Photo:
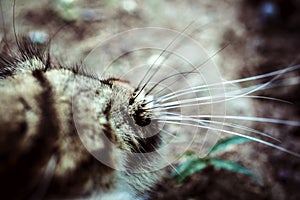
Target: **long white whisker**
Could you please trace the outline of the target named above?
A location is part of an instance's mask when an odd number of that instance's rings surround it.
[[[159,108],[163,110],[168,109],[176,108],[181,107],[186,107],[198,105],[202,105],[213,104],[230,101],[235,100],[236,95],[232,95],[228,96],[226,94],[226,99],[224,99],[224,96],[223,96],[203,97],[187,99],[170,102],[164,104],[160,104],[148,109],[154,109]],[[243,98],[264,99],[281,102],[282,103],[292,104],[292,102],[287,101],[276,98],[269,97],[265,96],[257,96],[251,95],[247,95],[245,96],[241,96],[238,98]],[[207,100],[214,100],[219,98],[223,99],[222,100],[214,101],[201,102],[193,104],[187,104],[190,103]]]
[[[228,101],[233,100],[237,98],[245,97],[245,95],[241,92],[245,91],[249,91],[244,93],[245,94],[256,89],[256,88],[262,86],[260,85],[255,85],[257,86],[252,86],[245,88],[238,89],[225,93],[225,95],[220,95],[210,96],[200,97],[196,98],[173,101],[174,103],[170,102],[163,104],[157,104],[161,106],[159,107],[164,107],[172,105],[177,105],[185,103],[190,103],[199,101],[210,100],[209,102],[200,103],[199,106],[200,104],[204,105],[208,104],[219,103]],[[162,99],[156,100],[156,103],[160,102],[164,102],[171,99],[188,94],[197,92],[210,89],[210,88],[201,88],[201,89],[193,91],[189,91],[171,96],[165,99]],[[223,99],[216,102],[212,101],[214,99],[218,99],[216,98],[220,98]],[[212,89],[217,89],[222,89],[220,88],[212,88]],[[237,95],[240,94],[242,93],[242,95]],[[282,100],[282,102],[286,102]],[[249,95],[248,95],[249,97],[251,96]],[[275,100],[275,99],[276,98],[272,99]]]
[[[159,120],[178,121],[191,121],[202,124],[207,126],[207,124],[202,122],[207,122],[207,123],[223,125],[229,127],[235,128],[246,131],[252,132],[262,136],[267,137],[278,142],[282,142],[281,141],[274,137],[269,135],[268,134],[251,128],[233,123],[223,122],[208,120],[199,119],[191,118],[185,116],[179,115],[176,115],[172,116],[163,116],[155,119]]]
[[[216,90],[225,89],[221,87],[209,87],[209,88],[205,85],[201,86],[198,86],[198,88],[190,88],[185,91],[181,93],[173,92],[175,93],[168,94],[169,96],[165,98],[163,97],[158,98],[156,101],[157,102],[164,102],[168,100],[189,94],[199,92],[208,91],[216,89]],[[258,86],[250,86],[250,87],[239,89],[237,89],[229,92],[232,93],[236,92],[240,93],[244,90],[249,90],[250,88],[254,88]],[[209,99],[213,97],[209,96],[205,98],[208,99]],[[226,96],[228,93],[226,92]],[[226,88],[225,90],[226,91]]]
[[[300,126],[300,122],[297,121],[285,120],[270,118],[253,117],[245,116],[241,116],[219,115],[188,115],[184,117],[197,118],[208,118],[225,119],[230,119],[241,120],[252,121],[268,123],[282,124],[287,125],[296,126]],[[161,115],[165,115],[170,114],[170,112],[162,112]]]
[[[169,109],[174,108],[192,106],[199,105],[203,105],[220,103],[229,101],[234,100],[238,98],[257,98],[266,99],[283,102],[283,103],[287,103],[291,104],[291,102],[286,101],[274,98],[261,96],[254,96],[246,95],[253,92],[257,90],[257,86],[249,86],[251,87],[239,89],[232,91],[228,94],[225,94],[226,98],[223,96],[225,95],[208,96],[195,98],[179,100],[178,101],[168,102],[163,104],[159,104],[158,105],[150,109],[160,108],[166,110],[164,109]],[[205,100],[210,100],[210,101],[201,103],[184,105],[184,104],[196,102],[200,101],[204,101]],[[215,101],[211,101],[219,98],[221,98],[221,100]],[[241,94],[238,94],[245,90],[248,92],[246,92]],[[262,85],[258,86],[258,87],[262,87],[260,86]],[[248,91],[246,90],[250,90],[251,91]],[[179,95],[174,95],[177,96]],[[165,100],[160,100],[163,101]]]
[[[244,96],[240,98],[246,98],[261,99],[265,99],[269,100],[276,101],[283,103],[289,104],[293,104],[292,102],[276,98],[264,96],[254,96],[246,95],[248,96]]]
[[[174,124],[188,126],[192,126],[206,129],[218,131],[225,133],[242,137],[258,142],[271,147],[287,153],[300,158],[300,154],[297,153],[286,149],[282,147],[278,146],[266,141],[262,140],[258,138],[246,135],[241,134],[236,132],[220,129],[211,127],[203,126],[198,124],[198,125],[186,123],[176,122],[170,121],[160,120],[157,122],[163,123]]]
[[[152,100],[151,101],[151,102],[155,101],[157,103],[164,102],[171,99],[182,96],[195,93],[197,92],[201,92],[208,91],[216,89],[217,90],[224,89],[220,87],[213,87],[208,88],[206,87],[204,88],[200,88],[195,90],[191,89],[188,90],[184,92],[176,94],[178,93],[176,92],[168,94],[170,95],[174,95],[163,99],[162,97]],[[287,85],[285,80],[284,84],[280,83],[280,84],[273,83],[263,88],[260,88],[266,90],[266,89],[270,89],[272,88],[298,84],[299,77],[293,77],[295,78],[290,78],[288,79],[289,81]],[[233,97],[237,96],[232,94],[235,93],[241,93],[248,90],[262,85],[261,83],[260,85],[250,86],[246,88],[245,88],[236,89],[236,87],[231,87],[235,89],[235,90],[224,93],[226,94],[225,97]],[[284,100],[268,97],[259,96],[255,96],[255,98],[267,99],[272,100],[279,101],[279,102],[291,104],[292,103]],[[208,99],[217,98],[213,96],[212,97],[208,97],[205,99]],[[232,88],[226,87],[225,91]],[[225,101],[233,100],[234,98],[230,99]],[[220,102],[216,102],[214,103],[218,103]],[[247,96],[250,97],[250,95]],[[239,96],[242,97],[244,96]],[[210,102],[213,103],[215,102]]]
[[[160,112],[164,110],[168,110],[178,108],[188,107],[204,105],[210,105],[218,103],[223,102],[234,100],[233,98],[229,98],[222,101],[207,102],[199,103],[182,104],[182,102],[180,101],[174,102],[173,101],[171,105],[158,105],[150,108],[144,109],[147,110],[154,110],[156,109],[160,111]],[[239,98],[255,98],[270,99],[269,97],[252,96],[244,96]],[[274,99],[270,98],[273,100],[279,101],[284,103],[293,104],[290,102],[278,99]],[[172,105],[173,104],[175,105]]]
[[[296,65],[285,69],[272,72],[265,74],[240,79],[228,81],[225,81],[220,83],[216,83],[205,85],[198,86],[184,89],[162,96],[161,97],[156,99],[156,102],[160,102],[162,99],[167,100],[168,97],[183,93],[186,94],[185,92],[197,91],[197,89],[205,88],[209,88],[215,86],[222,86],[224,85],[238,83],[243,82],[260,79],[268,77],[275,76],[273,79],[263,84],[261,84],[257,87],[258,86],[254,86],[256,87],[255,91],[257,91],[260,89],[265,88],[279,76],[285,73],[299,69],[300,69],[300,65]]]

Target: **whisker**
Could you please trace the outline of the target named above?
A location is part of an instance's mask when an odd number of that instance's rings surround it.
[[[160,98],[152,100],[153,101],[157,102],[155,103],[164,102],[171,99],[185,95],[186,95],[198,92],[202,92],[212,90],[219,90],[223,88],[218,87],[210,88],[204,87],[206,88],[202,88],[195,90],[187,91],[183,93],[177,94],[164,99]],[[251,88],[254,88],[262,85],[261,83],[260,85],[252,86],[250,86],[246,88],[242,88],[234,90],[229,92],[230,93],[226,92],[225,95],[217,96],[215,96],[201,97],[206,100],[207,99],[211,100],[211,99],[220,97],[224,98],[224,96],[228,97],[232,97],[230,100],[234,100],[236,98],[232,98],[237,96],[236,95],[235,93],[237,93],[238,94],[243,92],[244,91],[254,90]],[[268,97],[264,96],[252,96],[248,95],[246,96],[241,96],[239,97],[244,97],[261,98],[266,99],[283,102],[283,103],[287,103],[291,104],[291,102],[275,98]],[[280,85],[271,85],[268,87],[262,89],[266,90],[264,89],[269,89],[278,86],[283,86],[282,84]],[[211,102],[214,103],[221,103],[219,102]],[[227,86],[227,88],[225,90],[229,88]],[[228,100],[224,99],[227,101],[229,101]]]
[[[146,82],[142,87],[140,90],[140,87],[142,83],[146,78],[155,65],[159,59],[170,47],[170,46],[174,44],[178,38],[183,35],[183,33],[195,22],[193,21],[185,27],[183,31],[176,36],[167,46],[159,55],[156,59],[151,65],[149,69],[147,71],[144,76],[139,83],[137,87],[137,91],[138,89],[139,91],[134,98],[135,100],[138,97],[151,80],[160,69],[160,67],[157,68],[152,74]]]
[[[13,23],[12,21],[13,25],[13,29],[14,35],[19,52],[20,50],[21,52],[21,47],[18,39],[16,31],[15,18],[15,12],[16,0],[13,0]]]
[[[292,105],[293,103],[289,101],[284,100],[276,98],[264,96],[254,96],[246,95],[248,96],[244,96],[240,98],[247,98],[260,99],[264,99],[268,100],[275,101],[287,104],[291,104]]]
[[[274,137],[266,133],[259,131],[255,129],[249,128],[249,127],[233,123],[224,122],[208,120],[199,119],[191,118],[185,116],[179,115],[175,115],[175,117],[168,116],[164,116],[157,118],[157,120],[161,120],[180,121],[192,121],[203,125],[208,126],[208,124],[213,124],[224,125],[228,127],[235,128],[246,131],[252,132],[262,136],[267,137],[278,142],[282,142],[281,141]],[[208,123],[203,123],[203,122],[207,122]]]
[[[184,89],[159,97],[157,100],[158,102],[162,101],[159,99],[168,99],[166,98],[176,95],[174,94],[179,94],[184,93],[181,95],[184,95],[191,92],[192,91],[197,91],[197,89],[208,88],[215,86],[221,86],[225,85],[230,84],[245,82],[255,80],[269,77],[281,75],[288,72],[293,71],[300,69],[300,65],[297,65],[289,67],[288,68],[272,72],[266,74],[258,75],[250,77],[235,80],[225,81],[220,83],[216,83],[205,85],[198,86]],[[261,84],[257,87],[258,86],[249,86],[252,87],[256,87],[256,88],[253,92],[263,88],[266,88],[272,81],[273,83],[275,77],[273,79],[263,84]]]
[[[149,109],[153,109],[160,108],[164,110],[167,109],[175,108],[192,106],[201,105],[213,104],[225,102],[233,100],[240,98],[249,98],[266,99],[270,100],[277,101],[284,103],[292,104],[293,103],[287,101],[275,98],[263,96],[246,95],[256,91],[258,87],[259,88],[263,85],[258,85],[260,86],[252,86],[245,88],[235,90],[228,93],[225,93],[225,95],[220,95],[210,96],[200,97],[196,98],[186,99],[170,102],[164,104],[156,104],[158,105],[151,108],[147,108]],[[186,92],[184,93],[175,95],[170,97],[166,99],[154,100],[157,103],[157,101],[164,102],[167,100],[184,95],[191,93],[192,92]],[[207,102],[199,102],[200,101],[204,101],[206,100],[210,100]],[[192,102],[197,102],[196,104],[186,104],[189,103],[194,103]],[[221,98],[221,100],[215,101],[211,101],[214,100],[218,99]],[[201,92],[202,91],[207,89],[201,88]],[[219,88],[212,88],[215,89],[221,89]]]
[[[158,122],[162,123],[175,124],[180,125],[197,127],[206,129],[213,130],[238,136],[249,139],[250,140],[266,145],[279,150],[287,153],[300,158],[300,154],[297,153],[286,149],[286,148],[281,147],[277,145],[275,145],[271,143],[258,138],[246,135],[231,131],[221,129],[210,127],[204,126],[197,124],[198,125],[188,123],[176,122],[171,121],[159,120]]]
[[[194,106],[207,105],[209,104],[210,105],[225,102],[235,100],[235,96],[231,95],[230,98],[224,99],[224,97],[222,96],[215,96],[211,99],[216,99],[220,98],[223,100],[215,101],[207,101],[209,102],[195,103],[193,104],[191,103],[203,100],[209,100],[212,98],[210,97],[192,98],[190,99],[180,100],[163,104],[158,104],[157,106],[150,108],[149,108],[146,110],[157,109],[164,110],[178,108]],[[294,104],[291,102],[275,98],[263,96],[252,96],[248,95],[246,96],[242,96],[238,98],[242,98],[261,99],[273,100],[271,101],[277,101],[283,103],[290,104]]]
[[[159,81],[160,82],[155,83],[155,85],[149,89],[145,95],[149,95],[156,87],[164,81],[165,81],[173,77],[181,75],[194,73],[198,73],[199,72],[187,71],[189,72],[184,72],[176,73],[166,77]],[[166,89],[164,88],[167,88],[178,81],[178,79],[174,81],[170,84],[159,91],[155,93],[157,95],[163,91]],[[151,102],[146,102],[149,103]]]
[[[281,124],[293,126],[300,126],[300,122],[297,121],[285,120],[270,118],[254,117],[246,116],[242,116],[224,115],[188,115],[184,117],[195,118],[208,118],[223,119],[227,119],[242,120],[251,121],[268,123]],[[170,114],[170,112],[162,112],[161,115],[165,115]]]
[[[5,49],[6,47],[9,52],[9,54],[13,55],[12,54],[11,48],[9,48],[8,41],[6,26],[4,14],[2,3],[0,0],[0,8],[1,16],[2,20],[1,25],[3,29],[3,40],[0,42],[4,42],[5,47]]]
[[[199,65],[198,67],[193,67],[193,70],[187,72],[177,73],[169,76],[156,83],[146,94],[146,95],[150,94],[151,91],[155,89],[158,85],[164,81],[165,81],[170,78],[178,75],[183,75],[184,77],[184,73],[185,74],[189,75],[193,73],[198,73],[200,72],[195,72],[195,70],[197,70],[202,66],[205,64],[215,56],[227,47],[230,45],[228,44],[226,44],[226,45],[218,50],[210,56],[200,64]],[[178,81],[180,78],[176,80],[167,86],[169,87]],[[156,93],[156,95],[160,93],[161,91],[158,93]],[[166,88],[162,89],[162,92],[164,89]]]

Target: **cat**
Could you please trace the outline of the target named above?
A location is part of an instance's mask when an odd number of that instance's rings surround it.
[[[48,43],[42,47],[27,37],[15,36],[16,47],[14,49],[8,38],[4,38],[2,52],[0,56],[1,112],[0,119],[1,141],[1,184],[2,196],[11,199],[52,199],[63,198],[112,199],[147,199],[147,193],[161,177],[161,168],[171,164],[172,159],[166,159],[167,151],[164,146],[171,138],[183,133],[194,139],[195,143],[189,143],[182,146],[183,151],[188,146],[202,147],[202,156],[211,148],[221,133],[235,134],[263,143],[296,156],[300,155],[261,139],[224,128],[230,126],[224,119],[241,119],[299,126],[297,121],[224,115],[224,102],[245,97],[253,92],[273,86],[273,82],[283,74],[300,69],[297,65],[263,75],[229,81],[222,80],[213,69],[214,65],[210,60],[213,56],[208,56],[184,34],[188,27],[178,32],[165,29],[147,28],[125,32],[99,46],[87,56],[82,64],[70,66],[62,64],[51,57]],[[147,52],[145,57],[154,53],[154,57],[144,66],[126,68],[126,54],[140,45],[139,40],[130,41],[130,38],[150,38],[146,35],[159,35],[161,42],[154,41],[156,50]],[[107,63],[105,57],[106,44],[113,45],[121,41],[128,41],[122,51],[110,52]],[[233,84],[250,80],[257,80],[261,78],[272,77],[274,78],[259,85],[242,88]],[[90,66],[100,62],[103,65],[96,74],[89,72]],[[176,59],[176,54],[188,59],[190,65]],[[202,139],[199,146],[199,138],[206,134],[209,138]],[[197,56],[188,57],[191,52],[197,52]],[[131,56],[140,56],[139,51],[135,51]],[[255,132],[264,136],[274,139],[264,133]],[[201,70],[208,66],[210,71]],[[112,68],[120,71],[108,71]],[[209,113],[204,115],[206,107]],[[248,133],[250,129],[242,127]],[[186,46],[192,50],[186,51]],[[101,55],[100,61],[97,55]]]

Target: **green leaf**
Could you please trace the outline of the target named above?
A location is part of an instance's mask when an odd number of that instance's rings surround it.
[[[210,151],[207,156],[210,156],[220,152],[224,151],[230,147],[231,146],[244,143],[246,142],[250,142],[251,141],[250,139],[238,136],[234,136],[236,137],[232,137],[228,138],[218,141]]]
[[[191,166],[194,161],[199,159],[196,154],[195,152],[191,151],[186,151],[181,157],[186,159],[187,160],[183,162],[177,166],[178,167],[174,169],[170,176],[172,177],[170,178],[172,178],[179,175],[180,174],[184,171]]]
[[[258,184],[260,184],[258,179],[251,171],[237,163],[225,160],[217,159],[210,159],[209,163],[215,167],[215,168],[220,169],[224,169],[235,172],[244,174],[250,177]]]
[[[191,166],[195,159],[189,159],[184,162],[180,164],[175,168],[171,174],[171,178],[175,177],[176,176],[180,176],[180,174],[181,174]]]
[[[175,169],[171,175],[171,177],[179,176],[178,177],[176,183],[178,184],[182,183],[183,180],[187,177],[207,167],[207,161],[206,159],[202,159],[198,158],[196,159],[190,159],[181,164]]]

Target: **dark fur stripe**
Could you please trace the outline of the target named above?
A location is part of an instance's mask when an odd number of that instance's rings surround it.
[[[44,75],[44,72],[40,70],[36,70],[32,72],[33,76],[38,80],[40,84],[43,88],[43,90],[39,97],[37,97],[39,100],[39,106],[42,112],[41,118],[39,124],[38,132],[47,135],[52,135],[52,137],[56,138],[59,131],[59,129],[57,115],[56,110],[54,106],[54,102],[53,98],[52,87],[51,85]]]
[[[107,123],[105,124],[104,125],[104,130],[103,128],[104,135],[102,135],[105,147],[105,155],[102,156],[106,157],[104,159],[108,161],[110,164],[111,167],[112,165],[113,167],[114,163],[112,156],[113,149],[112,145],[117,143],[116,133],[114,131],[111,126],[109,122],[110,121],[111,103],[110,101],[104,111],[104,114],[106,118]],[[106,137],[108,138],[110,142],[106,141],[104,137]]]
[[[48,189],[48,193],[51,198],[51,194],[72,198],[76,197],[83,194],[88,195],[92,193],[92,189],[96,188],[91,188],[87,191],[84,184],[90,180],[92,180],[95,187],[99,187],[107,189],[113,188],[113,183],[114,169],[110,167],[96,159],[93,155],[86,151],[86,156],[85,154],[84,159],[77,163],[75,168],[69,171],[62,176],[58,176],[54,177]],[[104,139],[107,137],[111,142],[104,142],[105,148],[98,151],[102,152],[98,152],[103,156],[102,158],[107,160],[109,163],[113,164],[112,155],[112,143],[116,138],[112,129],[109,124],[105,124],[102,132],[97,133],[103,138],[103,141],[108,141]],[[74,137],[78,141],[80,141],[79,135],[76,134],[76,130],[73,118],[72,109],[70,111],[70,116],[69,127],[70,131],[67,137]],[[106,108],[104,112],[107,120],[109,120],[111,108],[111,104],[109,103]],[[110,179],[108,179],[104,182],[101,181],[104,176],[113,177]]]
[[[108,138],[111,142],[116,143],[116,139],[115,134],[112,129],[109,123],[104,125],[104,131],[105,129],[104,133]],[[112,102],[109,102],[104,111],[104,114],[106,118],[106,121],[109,122],[110,120],[111,103]]]
[[[44,75],[44,72],[40,70],[35,70],[37,71],[32,72],[33,76],[37,79],[43,89],[42,91],[36,98],[38,102],[41,112],[39,124],[37,128],[37,136],[33,138],[33,144],[30,149],[24,153],[15,165],[7,171],[2,179],[4,181],[7,183],[3,189],[4,193],[4,197],[6,196],[10,198],[17,199],[25,198],[31,196],[31,195],[28,191],[34,192],[34,188],[38,186],[36,185],[42,176],[40,166],[46,164],[52,155],[55,151],[55,146],[54,144],[57,139],[58,134],[59,130],[58,121],[56,111],[54,107],[54,103],[51,85]],[[19,189],[22,191],[17,191],[14,189]],[[23,196],[13,196],[18,194]]]

